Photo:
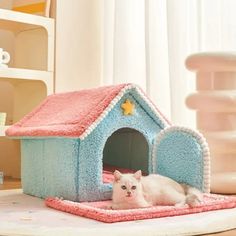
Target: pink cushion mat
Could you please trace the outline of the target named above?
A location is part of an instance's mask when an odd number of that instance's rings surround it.
[[[112,201],[86,202],[81,203],[64,200],[58,198],[54,198],[50,197],[45,200],[46,205],[52,208],[69,213],[89,218],[108,223],[111,223],[125,221],[140,220],[154,218],[166,217],[197,213],[208,211],[232,208],[236,207],[236,197],[226,197],[218,195],[208,194],[204,194],[204,199],[202,203],[195,207],[191,208],[187,206],[182,207],[168,206],[157,206],[148,208],[144,208],[127,210],[108,210],[106,209]]]

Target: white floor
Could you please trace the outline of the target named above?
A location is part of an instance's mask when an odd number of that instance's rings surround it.
[[[57,236],[64,235],[68,236],[73,235],[100,236],[98,235],[126,236],[124,235],[135,236],[149,236],[156,235],[160,236],[164,235],[168,236],[177,235],[194,235],[218,232],[236,228],[236,208],[232,209],[208,212],[190,215],[180,216],[138,221],[127,222],[108,224],[76,216],[51,209],[46,207],[42,199],[37,198],[22,194],[22,190],[6,190],[4,191],[0,191],[0,235],[44,235]]]

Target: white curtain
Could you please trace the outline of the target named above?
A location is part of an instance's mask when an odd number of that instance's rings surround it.
[[[103,24],[104,26],[103,33],[103,73],[102,71],[103,84],[114,84],[126,82],[132,82],[141,86],[153,100],[161,111],[175,124],[195,127],[195,116],[194,111],[190,111],[185,105],[185,99],[195,88],[195,76],[193,72],[189,72],[185,67],[185,60],[187,56],[193,53],[204,51],[229,51],[236,50],[236,1],[232,0],[124,0],[104,0]]]

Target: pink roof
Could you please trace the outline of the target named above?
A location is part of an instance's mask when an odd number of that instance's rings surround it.
[[[6,131],[6,135],[11,136],[80,136],[96,119],[100,115],[122,88],[128,84],[120,84],[122,85],[100,87],[95,89],[83,90],[76,92],[62,93],[48,96],[44,102],[40,104],[37,108],[27,115],[20,121],[11,127]]]
[[[109,105],[116,96],[120,93],[122,89],[130,88],[130,84],[119,84],[121,85],[108,86],[74,92],[57,94],[48,96],[39,106],[21,120],[6,130],[6,135],[15,137],[20,136],[26,137],[31,136],[57,136],[80,137],[88,130]]]

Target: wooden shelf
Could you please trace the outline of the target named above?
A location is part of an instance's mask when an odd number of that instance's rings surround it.
[[[8,120],[6,124],[14,124],[31,111],[42,101],[46,98],[47,95],[53,94],[54,90],[54,63],[55,23],[54,19],[46,17],[30,14],[4,9],[0,9],[0,29],[2,32],[1,37],[4,37],[2,47],[11,53],[11,61],[8,68],[0,68],[0,99],[1,111],[7,113]],[[0,165],[7,176],[20,177],[20,142],[15,140],[8,139],[5,135],[5,131],[9,126],[0,126],[0,152],[4,154],[0,159]],[[10,156],[11,162],[8,161]]]
[[[16,84],[26,80],[31,81],[42,81],[47,87],[47,93],[49,94],[53,93],[53,82],[54,84],[53,77],[53,72],[48,71],[32,70],[28,69],[12,68],[0,68],[0,82],[2,81],[6,81],[12,83],[12,84]]]
[[[5,9],[0,9],[0,28],[3,29],[12,31],[16,33],[27,30],[35,28],[41,27],[45,28],[48,32],[48,33],[53,32],[54,23],[54,19],[36,15],[19,12],[14,11]]]
[[[10,126],[0,126],[0,137],[5,137],[5,130]]]
[[[0,68],[0,78],[12,79],[18,79],[33,80],[37,80],[48,81],[51,79],[52,81],[52,78],[53,72],[37,70],[26,69],[16,68]]]

